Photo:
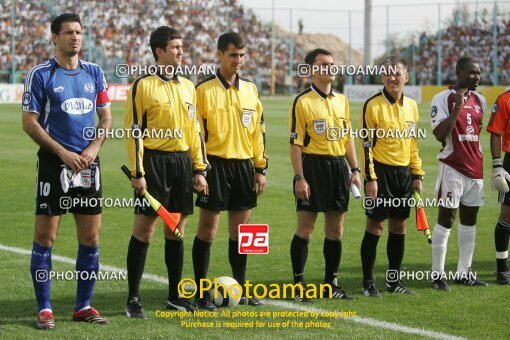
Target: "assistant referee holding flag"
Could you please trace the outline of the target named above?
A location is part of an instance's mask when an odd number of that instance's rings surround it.
[[[333,62],[333,54],[327,50],[319,48],[311,51],[304,60],[309,67],[320,68],[311,72],[312,85],[297,96],[294,100],[290,110],[290,152],[294,173],[294,187],[298,224],[290,249],[295,284],[304,285],[304,270],[308,252],[308,244],[313,231],[318,212],[323,212],[325,216],[325,236],[323,250],[325,261],[325,283],[332,286],[331,292],[325,290],[324,294],[336,299],[349,299],[348,294],[337,285],[337,275],[341,257],[342,245],[341,241],[343,230],[344,218],[348,208],[350,186],[353,184],[360,188],[360,178],[354,142],[350,137],[351,123],[347,98],[331,88],[336,76],[329,72]],[[295,300],[299,302],[311,302],[303,291],[295,293]],[[349,179],[349,170],[346,159],[354,174]]]
[[[183,236],[187,215],[193,214],[193,190],[207,194],[206,172],[209,168],[196,115],[196,95],[193,83],[175,74],[167,74],[181,64],[183,53],[182,38],[178,31],[170,27],[161,26],[150,35],[150,46],[159,69],[157,74],[144,76],[136,80],[131,87],[126,106],[124,125],[126,129],[141,129],[148,138],[127,138],[126,143],[132,178],[131,183],[140,201],[144,198],[142,194],[145,189],[169,211],[181,213],[181,218],[177,227]],[[145,318],[141,305],[139,294],[139,287],[144,268],[147,251],[156,227],[157,214],[150,206],[136,206],[133,231],[129,246],[127,260],[129,291],[126,313],[129,318]],[[164,227],[165,245],[165,261],[168,273],[169,287],[166,308],[181,311],[191,311],[195,308],[186,300],[178,297],[177,288],[182,276],[184,246],[182,241],[176,238],[168,229]]]
[[[193,247],[193,260],[196,283],[207,276],[210,254],[210,247],[218,228],[220,220],[220,211],[228,210],[229,228],[229,259],[234,278],[244,286],[247,255],[238,253],[238,226],[248,222],[252,210],[257,204],[257,196],[264,191],[266,183],[265,175],[268,164],[265,148],[264,121],[262,107],[255,84],[239,76],[238,73],[243,63],[246,51],[244,39],[237,33],[230,32],[221,35],[218,40],[217,55],[220,61],[220,68],[216,74],[197,84],[197,106],[207,150],[207,157],[211,165],[211,170],[208,174],[209,195],[199,194],[195,204],[201,208],[197,233]],[[197,308],[211,310],[216,309],[208,294],[197,301]],[[263,304],[257,298],[242,297],[240,303],[255,306]]]
[[[384,226],[384,221],[388,219],[389,235],[387,243],[387,253],[389,264],[387,275],[386,291],[396,293],[413,293],[398,278],[403,257],[406,228],[406,221],[410,214],[410,206],[403,200],[391,207],[388,203],[375,206],[376,198],[390,199],[393,203],[398,199],[408,199],[412,197],[412,191],[416,190],[421,194],[423,176],[422,163],[418,153],[417,138],[396,138],[394,132],[408,133],[408,137],[412,137],[418,127],[418,110],[416,102],[403,94],[403,89],[409,78],[406,61],[398,57],[388,56],[383,64],[389,72],[381,77],[384,86],[383,90],[367,100],[361,110],[362,114],[360,124],[363,129],[367,129],[367,137],[362,140],[363,152],[363,173],[365,180],[365,190],[366,226],[365,233],[361,246],[361,256],[363,272],[363,294],[372,297],[380,297],[373,276],[377,245]],[[383,131],[386,138],[377,138]],[[376,133],[374,129],[381,130]]]

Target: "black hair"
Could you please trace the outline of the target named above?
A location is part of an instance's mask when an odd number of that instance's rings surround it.
[[[332,52],[329,51],[329,50],[321,48],[316,48],[308,53],[305,58],[305,63],[311,66],[315,61],[316,57],[319,55],[324,55],[333,56]]]
[[[53,19],[51,23],[51,32],[54,34],[58,35],[60,32],[62,27],[62,23],[67,22],[78,22],[82,27],[80,18],[78,14],[70,13],[62,13]]]
[[[217,49],[221,51],[221,52],[225,52],[230,44],[233,44],[236,48],[240,49],[244,48],[246,44],[244,39],[243,39],[241,35],[235,32],[230,32],[222,34],[218,39],[217,48]]]
[[[175,29],[171,27],[165,26],[161,26],[151,33],[150,40],[150,46],[154,57],[157,62],[158,58],[156,53],[156,49],[159,48],[165,50],[169,41],[176,39],[182,39],[181,34]]]
[[[464,69],[470,64],[474,64],[475,62],[473,58],[469,57],[462,57],[458,59],[456,65],[456,72],[457,74]]]

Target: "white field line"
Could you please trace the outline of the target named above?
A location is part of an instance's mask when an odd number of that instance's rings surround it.
[[[441,339],[464,339],[464,338],[451,335],[445,333],[428,330],[420,328],[414,328],[398,324],[365,317],[358,317],[344,318],[340,317],[336,318],[377,328],[385,329],[397,332],[419,335],[432,338]],[[329,312],[328,310],[276,300],[270,300],[266,299],[264,302],[269,305],[275,306],[280,308],[297,310],[298,311],[306,311],[318,313]],[[31,255],[31,251],[20,248],[7,246],[0,244],[0,250],[25,255]],[[143,279],[163,284],[168,284],[168,279],[163,277],[151,274],[143,274]],[[75,259],[52,254],[52,260],[74,265],[75,263]],[[100,265],[100,270],[104,271],[119,272],[126,271],[125,269],[106,265]]]

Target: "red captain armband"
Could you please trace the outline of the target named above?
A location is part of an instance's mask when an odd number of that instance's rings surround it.
[[[97,94],[96,105],[97,106],[99,106],[110,102],[106,91],[102,91],[104,92],[100,92]]]

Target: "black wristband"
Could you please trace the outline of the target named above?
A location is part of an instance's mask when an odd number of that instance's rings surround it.
[[[503,164],[500,157],[496,157],[498,158],[493,158],[492,162],[493,166],[492,165],[493,169],[495,168],[498,168],[503,167]]]

